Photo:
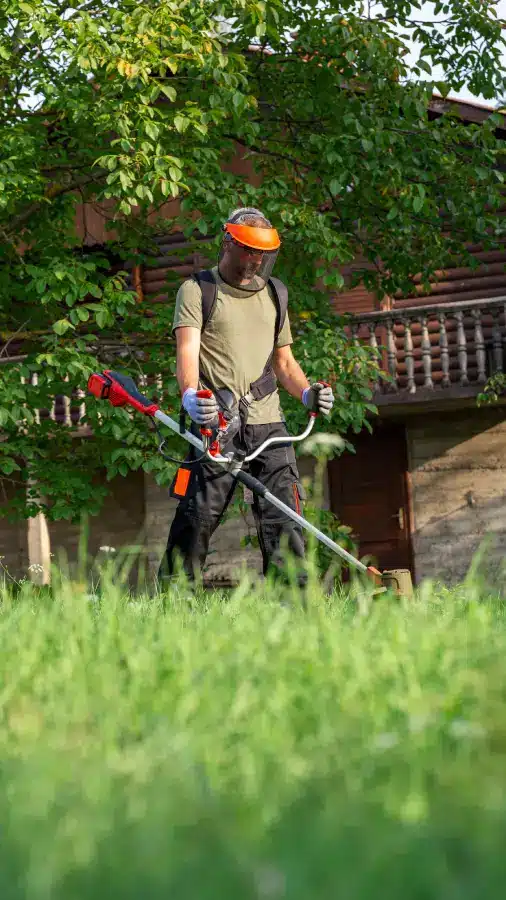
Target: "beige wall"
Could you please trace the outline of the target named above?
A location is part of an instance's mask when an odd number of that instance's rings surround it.
[[[488,573],[497,577],[506,558],[506,413],[502,410],[482,410],[474,408],[457,413],[433,414],[419,418],[407,426],[409,463],[411,473],[414,514],[414,547],[416,578],[433,577],[453,584],[465,576],[473,556],[487,536],[492,542],[486,565]]]

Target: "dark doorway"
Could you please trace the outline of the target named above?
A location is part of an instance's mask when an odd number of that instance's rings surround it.
[[[411,523],[405,426],[388,423],[378,425],[371,436],[367,431],[349,438],[356,450],[355,454],[347,452],[329,463],[329,489],[331,509],[343,524],[350,526],[359,544],[361,557],[368,556],[378,568],[409,568],[414,576],[411,540]]]

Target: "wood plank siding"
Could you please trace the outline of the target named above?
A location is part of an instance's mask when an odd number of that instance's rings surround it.
[[[143,299],[148,307],[153,303],[169,302],[173,304],[179,284],[198,270],[214,264],[212,260],[205,256],[199,245],[204,245],[207,239],[203,236],[197,235],[190,239],[186,239],[180,231],[155,238],[160,254],[151,258],[147,264],[140,266],[140,281],[142,289]]]

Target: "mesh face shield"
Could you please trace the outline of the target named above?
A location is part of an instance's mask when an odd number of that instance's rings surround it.
[[[271,275],[278,254],[280,243],[279,235],[275,229],[225,223],[224,230],[226,232],[219,260],[219,271],[225,281],[232,286],[237,287],[245,291],[256,292],[264,288]]]

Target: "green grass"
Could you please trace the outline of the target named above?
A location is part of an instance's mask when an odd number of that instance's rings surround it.
[[[183,586],[162,597],[132,600],[111,583],[94,597],[65,581],[52,598],[24,584],[15,599],[5,591],[0,609],[0,898],[13,898],[175,898],[183,900],[335,900],[412,900],[486,900],[505,896],[506,872],[506,624],[503,604],[473,579],[453,592],[426,584],[411,603],[345,596],[324,598],[314,590],[307,610],[286,590],[270,587],[255,593],[245,584],[232,594],[192,596]]]

